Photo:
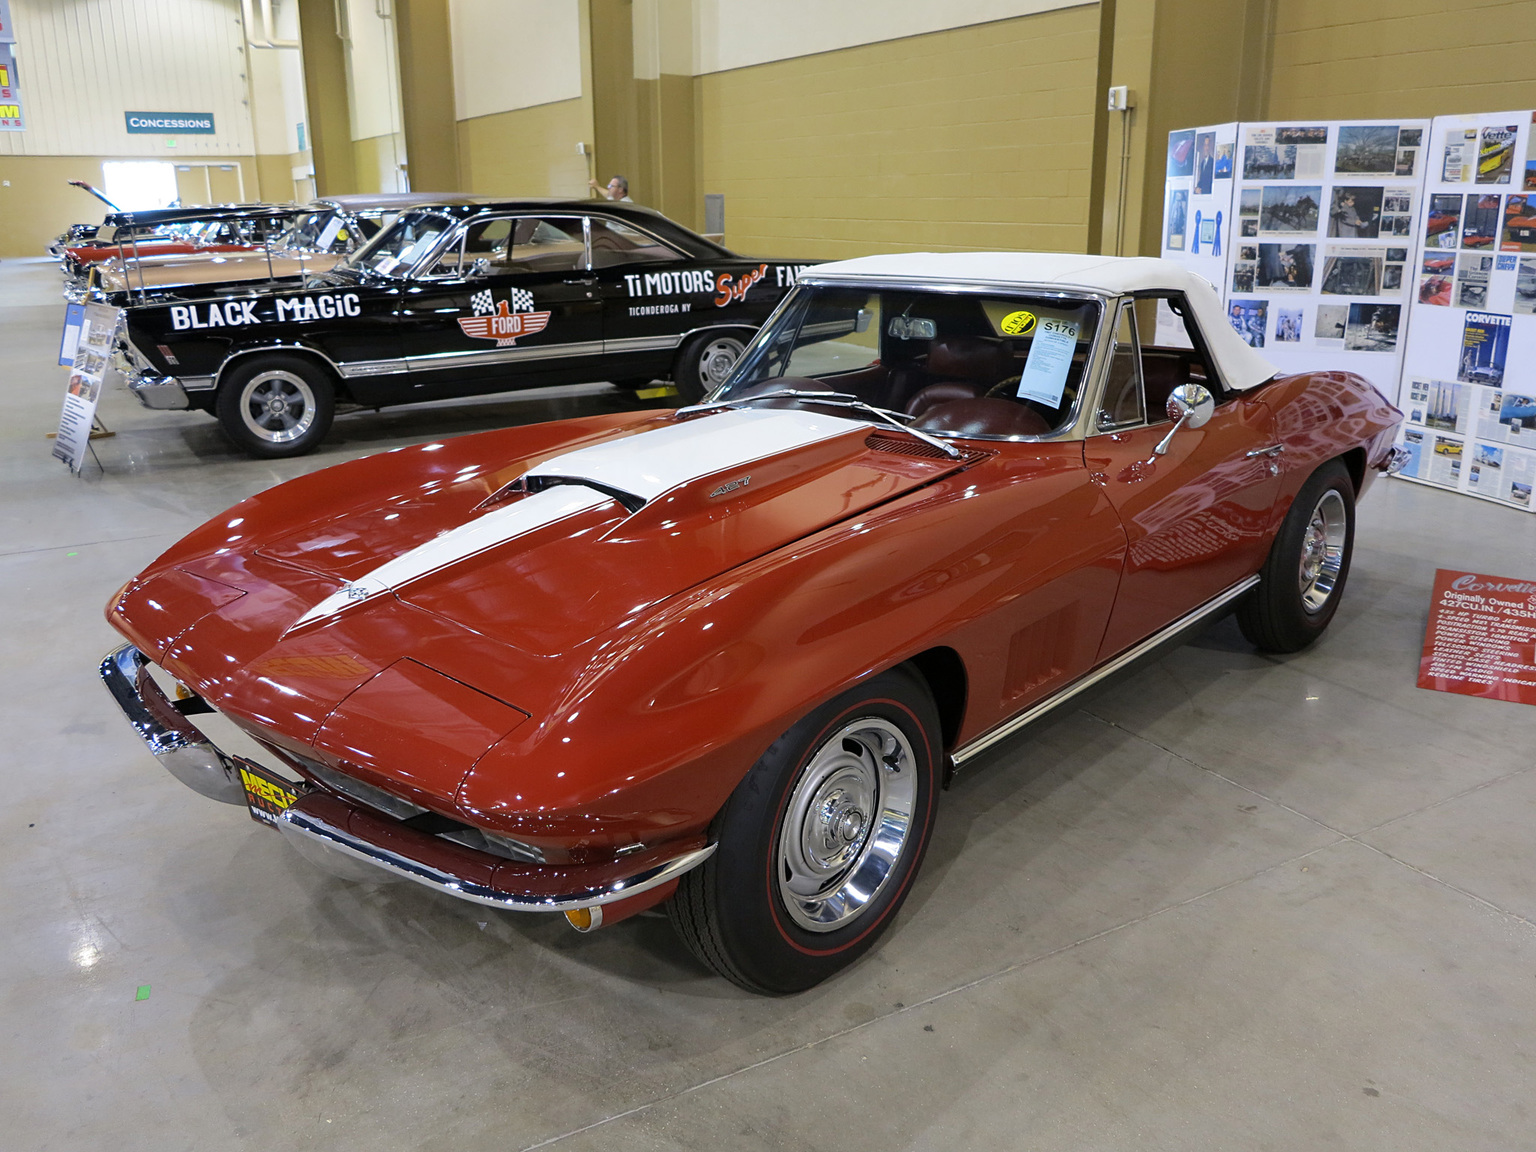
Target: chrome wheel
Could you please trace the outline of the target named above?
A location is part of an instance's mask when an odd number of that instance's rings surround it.
[[[1343,499],[1337,491],[1331,489],[1324,492],[1314,508],[1303,536],[1298,582],[1303,606],[1308,613],[1317,613],[1325,607],[1335,588],[1342,568],[1347,532],[1347,513]]]
[[[791,918],[803,929],[824,934],[847,926],[875,901],[903,855],[911,833],[917,786],[914,751],[906,735],[893,722],[866,716],[845,725],[816,750],[794,786],[787,803],[777,845],[775,867],[780,895]]]
[[[297,374],[284,370],[270,369],[258,373],[245,383],[238,400],[238,409],[245,427],[259,440],[273,444],[284,444],[297,440],[309,430],[317,417],[317,404],[314,392],[309,383]]]
[[[697,366],[698,377],[705,393],[712,391],[724,382],[744,350],[744,344],[739,340],[729,337],[717,337],[706,341],[700,350]]]

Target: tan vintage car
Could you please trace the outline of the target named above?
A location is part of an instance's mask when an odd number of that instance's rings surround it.
[[[91,268],[86,298],[122,305],[149,295],[173,294],[181,288],[260,281],[298,281],[309,275],[325,273],[378,234],[403,211],[415,207],[470,203],[474,198],[466,194],[427,192],[341,195],[322,198],[306,206],[289,228],[265,248],[247,252],[209,251],[110,259]]]

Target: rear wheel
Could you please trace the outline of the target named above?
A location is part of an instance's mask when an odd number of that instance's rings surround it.
[[[335,413],[335,390],[327,371],[307,357],[281,354],[247,356],[227,373],[217,395],[216,414],[225,432],[235,444],[252,456],[267,458],[297,456],[313,450],[327,434]]]
[[[685,403],[697,403],[707,394],[724,382],[745,348],[745,341],[740,335],[706,332],[693,337],[682,347],[674,373],[674,380],[678,393]]]
[[[1317,470],[1300,490],[1280,529],[1261,573],[1261,584],[1241,603],[1235,614],[1245,638],[1262,650],[1279,653],[1296,652],[1312,643],[1328,627],[1342,596],[1351,560],[1355,518],[1353,481],[1341,461],[1331,461]]]
[[[804,990],[834,974],[866,952],[899,911],[925,853],[937,805],[940,755],[938,714],[924,682],[904,666],[876,676],[802,718],[774,743],[740,783],[714,824],[717,851],[704,865],[684,876],[667,908],[674,925],[694,954],[714,971],[750,991],[779,994]]]

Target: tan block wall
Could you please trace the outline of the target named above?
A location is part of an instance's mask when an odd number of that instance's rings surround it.
[[[69,179],[83,180],[102,190],[103,180],[101,165],[104,159],[123,159],[119,157],[55,156],[0,156],[0,181],[9,181],[9,187],[0,185],[0,259],[44,256],[46,245],[72,223],[100,222],[109,209],[86,192],[66,186]],[[253,198],[257,195],[257,174],[262,170],[255,156],[220,157],[218,163],[240,163],[244,174],[246,195]]]
[[[592,130],[588,100],[578,98],[459,121],[459,169],[463,190],[483,195],[587,197],[588,161],[574,151],[577,141],[592,145]]]
[[[1452,5],[1443,0],[1396,0],[1386,7],[1378,0],[1280,0],[1274,7],[1273,68],[1267,119],[1315,118],[1326,119],[1414,117],[1536,108],[1536,4],[1529,0],[1510,0]]]
[[[724,193],[726,242],[746,254],[835,258],[898,250],[1008,249],[1082,251],[1087,242],[1099,9],[1086,6],[706,75],[697,79],[699,193]]]

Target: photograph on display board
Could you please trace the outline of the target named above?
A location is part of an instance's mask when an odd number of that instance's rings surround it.
[[[1331,237],[1357,239],[1367,238],[1374,239],[1379,236],[1385,191],[1379,186],[1336,186],[1332,189],[1327,236]]]
[[[1397,348],[1401,305],[1387,304],[1357,303],[1349,306],[1344,348],[1348,351],[1391,352]]]
[[[1463,198],[1461,194],[1436,194],[1431,196],[1426,221],[1426,246],[1430,248],[1455,249],[1459,244]]]
[[[1530,192],[1536,191],[1536,158],[1526,160],[1524,177],[1523,190]]]
[[[1317,185],[1272,185],[1263,187],[1259,220],[1259,230],[1261,234],[1315,233],[1318,228],[1322,189]]]
[[[1255,289],[1262,291],[1309,291],[1312,286],[1315,257],[1315,244],[1260,243],[1258,247],[1258,258],[1254,281]]]
[[[1461,254],[1457,260],[1457,275],[1455,291],[1455,304],[1459,307],[1481,308],[1486,306],[1489,279],[1493,266],[1493,257],[1474,254]]]
[[[1502,221],[1501,196],[1491,195],[1467,195],[1461,227],[1461,247],[1468,249],[1492,249],[1497,245]]]
[[[1442,165],[1442,181],[1448,183],[1467,182],[1477,168],[1477,129],[1450,130],[1445,137]]]
[[[1258,232],[1258,218],[1261,210],[1262,188],[1244,188],[1240,191],[1239,208],[1239,235],[1245,238],[1257,237]]]
[[[1380,235],[1384,236],[1407,237],[1412,234],[1413,216],[1413,194],[1412,189],[1383,189]]]
[[[1403,281],[1403,265],[1399,263],[1386,262],[1383,269],[1382,291],[1384,295],[1395,294],[1401,292]]]
[[[1329,246],[1326,251],[1320,292],[1330,295],[1363,296],[1376,296],[1381,294],[1382,270],[1384,262],[1382,249],[1362,247],[1341,247]]]
[[[1314,338],[1318,340],[1342,340],[1346,333],[1349,305],[1329,305],[1318,305],[1314,329]]]
[[[1397,158],[1394,173],[1396,177],[1411,177],[1415,174],[1417,163],[1418,149],[1410,148],[1399,148],[1397,152]]]
[[[1503,218],[1503,229],[1500,247],[1503,252],[1536,252],[1536,196],[1518,194],[1509,196],[1505,203]]]
[[[1460,381],[1496,387],[1502,385],[1512,317],[1497,314],[1471,311],[1466,314],[1463,334],[1462,349],[1457,376]]]
[[[1473,460],[1469,471],[1468,484],[1469,490],[1498,495],[1504,459],[1504,449],[1491,444],[1475,443],[1473,450]]]
[[[1305,311],[1298,309],[1278,308],[1276,313],[1275,334],[1275,343],[1300,343]]]
[[[1275,143],[1275,133],[1271,130],[1250,130],[1244,150],[1243,177],[1247,181],[1290,180],[1296,177],[1296,147],[1292,145],[1280,145]]]
[[[1216,144],[1214,168],[1214,176],[1215,180],[1231,179],[1233,175],[1233,164],[1234,144],[1230,142]]]
[[[1446,306],[1451,304],[1454,287],[1455,265],[1456,258],[1454,254],[1443,254],[1427,253],[1424,258],[1421,273],[1419,292],[1419,301],[1424,304]]]
[[[1427,382],[1416,382],[1428,387],[1422,387],[1423,414],[1415,420],[1428,427],[1443,431],[1464,432],[1465,397],[1466,387],[1462,384],[1431,380]]]
[[[1168,178],[1181,178],[1193,175],[1194,167],[1195,130],[1189,129],[1169,133],[1166,173]]]
[[[1189,194],[1187,189],[1175,189],[1170,192],[1167,216],[1167,233],[1165,247],[1171,250],[1184,250]]]
[[[1523,258],[1518,261],[1513,308],[1514,314],[1536,315],[1536,258]]]
[[[1209,195],[1213,187],[1215,176],[1215,140],[1214,133],[1197,133],[1195,147],[1194,186],[1193,190],[1195,195]]]
[[[1237,333],[1251,347],[1264,348],[1267,323],[1267,302],[1259,299],[1231,300],[1228,310],[1230,323]]]
[[[1480,132],[1476,178],[1477,184],[1510,184],[1514,163],[1514,154],[1519,125],[1485,126]]]
[[[1398,125],[1385,126],[1342,126],[1339,131],[1339,140],[1334,171],[1339,175],[1355,174],[1393,175],[1397,168],[1399,136]]]
[[[1499,400],[1498,422],[1507,431],[1516,431],[1536,432],[1536,397],[1506,392],[1501,394],[1495,393]]]

